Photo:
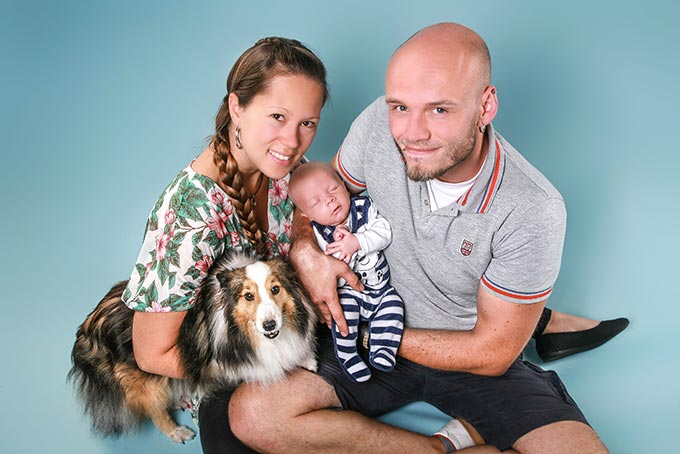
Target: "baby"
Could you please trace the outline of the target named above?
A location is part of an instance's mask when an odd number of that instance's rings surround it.
[[[333,321],[333,335],[336,355],[348,377],[357,382],[367,381],[371,375],[370,370],[357,352],[358,325],[362,321],[368,322],[370,335],[369,346],[369,361],[378,370],[391,371],[396,363],[396,355],[403,331],[403,302],[395,290],[389,283],[390,275],[388,265],[382,251],[391,241],[391,228],[386,219],[380,216],[369,197],[351,197],[344,184],[330,165],[319,162],[310,162],[302,165],[294,171],[290,179],[288,190],[289,197],[304,216],[310,219],[319,245],[326,253],[346,262],[358,275],[365,288],[362,293],[354,290],[342,280],[338,283],[338,294],[348,326],[348,336],[342,336]]]

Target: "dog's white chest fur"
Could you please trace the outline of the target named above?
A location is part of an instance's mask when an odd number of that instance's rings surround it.
[[[211,367],[215,376],[222,376],[231,381],[238,381],[242,380],[263,383],[269,383],[283,379],[288,371],[300,365],[308,370],[316,371],[316,361],[314,353],[310,348],[310,344],[301,335],[285,328],[275,339],[261,339],[251,362],[236,368],[223,367],[213,360]]]

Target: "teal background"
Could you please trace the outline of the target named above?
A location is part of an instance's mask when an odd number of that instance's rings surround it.
[[[146,217],[159,191],[203,148],[224,89],[226,75],[234,59],[257,39],[269,35],[293,36],[309,44],[327,64],[332,95],[309,157],[327,160],[336,150],[353,118],[383,90],[383,71],[393,49],[419,28],[440,21],[458,21],[478,31],[489,43],[501,106],[494,126],[553,182],[564,196],[570,213],[562,271],[550,303],[555,308],[597,318],[630,317],[631,325],[622,335],[598,350],[545,365],[557,370],[597,431],[614,453],[680,452],[676,434],[680,402],[677,292],[679,164],[675,127],[679,117],[680,42],[676,32],[680,8],[674,1],[631,2],[457,1],[229,2],[131,1],[19,1],[0,1],[0,150],[2,288],[0,402],[0,453],[82,453],[201,452],[198,441],[176,447],[147,424],[140,433],[114,441],[93,437],[65,381],[75,329],[113,282],[128,277],[138,252]],[[420,404],[386,419],[428,433],[446,419]]]

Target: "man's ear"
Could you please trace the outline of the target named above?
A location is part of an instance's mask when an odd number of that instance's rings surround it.
[[[486,89],[482,97],[482,111],[479,120],[478,127],[483,127],[487,125],[492,122],[496,115],[498,110],[498,100],[496,92],[496,88],[492,85],[489,85]]]
[[[228,101],[229,109],[231,120],[233,124],[238,125],[243,109],[240,104],[238,97],[235,93],[231,92],[228,96]]]

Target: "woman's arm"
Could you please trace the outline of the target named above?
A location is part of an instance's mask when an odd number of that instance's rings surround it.
[[[186,315],[185,311],[158,313],[144,312],[135,312],[132,327],[132,341],[134,354],[138,367],[146,372],[180,379],[184,378],[184,370],[181,362],[177,345],[180,327]]]

